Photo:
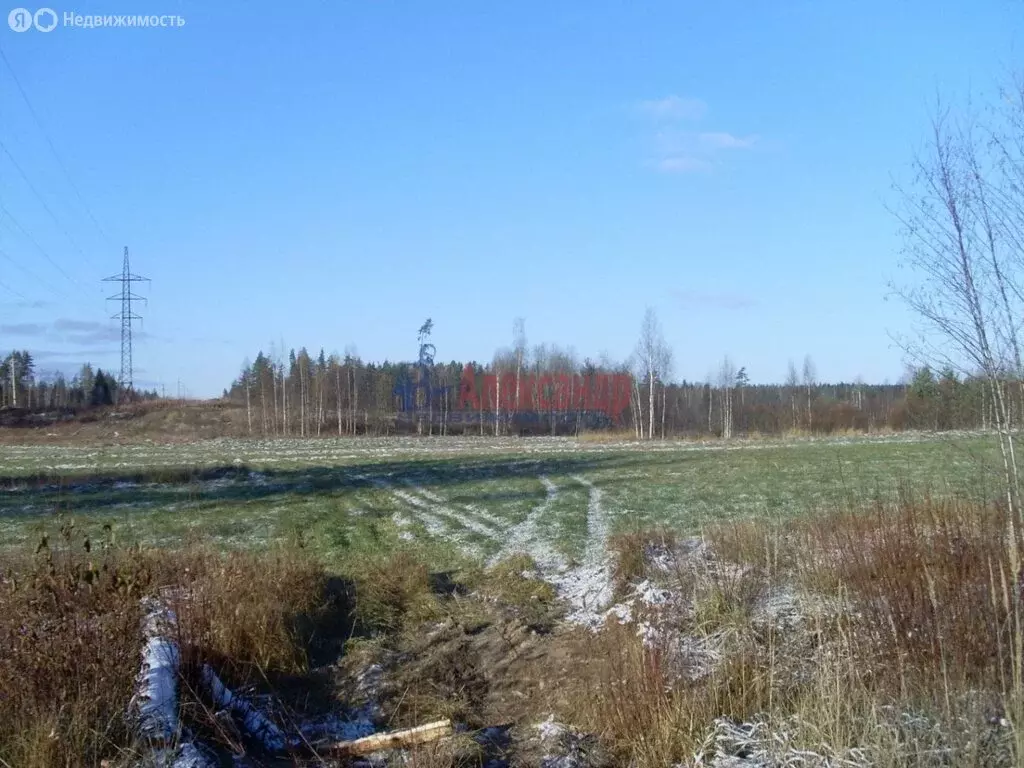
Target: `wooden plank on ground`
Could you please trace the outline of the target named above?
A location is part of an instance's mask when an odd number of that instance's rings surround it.
[[[316,752],[333,757],[364,755],[387,749],[400,749],[436,741],[452,734],[453,728],[450,720],[445,719],[408,729],[376,734],[354,740],[338,742],[318,747]]]

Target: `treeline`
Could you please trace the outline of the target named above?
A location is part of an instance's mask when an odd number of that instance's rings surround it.
[[[119,392],[117,377],[86,364],[69,380],[61,372],[45,377],[37,375],[35,361],[28,350],[12,351],[0,363],[0,407],[34,411],[61,409],[76,409],[112,405],[124,400],[124,394]],[[154,399],[158,397],[157,392],[136,390],[132,395],[132,399]]]
[[[830,434],[843,431],[983,429],[991,423],[992,404],[982,379],[919,369],[906,384],[821,383],[808,376],[803,380],[771,385],[749,385],[744,368],[727,381],[674,383],[633,373],[631,365],[585,360],[579,364],[568,353],[542,348],[531,355],[500,354],[490,363],[433,362],[431,345],[422,343],[419,361],[369,363],[352,354],[311,356],[305,348],[290,352],[286,361],[275,361],[260,351],[223,396],[246,409],[249,434],[303,436],[412,433],[433,434],[574,434],[586,429],[621,428],[643,437],[727,436],[757,433],[775,435],[793,431],[811,434]],[[628,403],[617,420],[608,419],[606,403],[589,402],[580,395],[563,397],[558,387],[587,386],[603,377],[630,374],[632,384]],[[467,387],[472,387],[477,397],[468,397]]]

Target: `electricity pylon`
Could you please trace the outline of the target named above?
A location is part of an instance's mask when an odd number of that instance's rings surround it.
[[[119,387],[119,393],[130,393],[133,389],[132,334],[132,320],[142,320],[142,316],[135,314],[132,310],[132,301],[147,301],[144,297],[138,296],[132,293],[130,287],[132,282],[150,281],[149,279],[138,275],[132,274],[130,270],[128,249],[126,245],[124,252],[122,273],[103,279],[103,281],[121,282],[121,293],[107,298],[108,301],[121,301],[121,311],[111,317],[121,320],[121,367],[118,381]]]

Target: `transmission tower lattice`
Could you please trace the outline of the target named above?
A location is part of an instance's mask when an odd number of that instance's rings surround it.
[[[112,315],[112,319],[121,319],[121,368],[118,382],[120,391],[127,393],[133,391],[132,334],[132,320],[142,320],[141,316],[132,312],[132,301],[139,301],[146,302],[146,298],[131,293],[131,283],[146,281],[150,279],[131,273],[130,269],[128,249],[126,245],[124,252],[122,273],[102,280],[106,282],[121,282],[121,293],[107,298],[108,301],[121,301],[121,309],[119,313]]]

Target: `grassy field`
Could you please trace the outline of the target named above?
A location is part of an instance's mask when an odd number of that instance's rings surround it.
[[[44,534],[52,535],[70,516],[78,530],[95,537],[114,535],[119,541],[172,547],[198,539],[229,549],[298,541],[329,560],[355,548],[406,539],[422,542],[441,563],[462,557],[493,558],[514,547],[578,560],[613,533],[665,525],[687,534],[722,521],[753,518],[785,519],[895,495],[901,486],[978,500],[990,498],[999,484],[992,439],[968,435],[948,436],[904,435],[899,437],[725,444],[655,443],[586,444],[566,439],[343,439],[299,442],[215,440],[182,445],[131,445],[102,447],[0,446],[0,535],[6,547],[32,545]]]
[[[0,445],[0,526],[6,563],[0,571],[0,693],[0,744],[0,765],[130,768],[147,752],[129,716],[144,639],[138,629],[151,600],[171,607],[183,661],[178,677],[183,744],[198,743],[240,766],[324,765],[306,752],[284,760],[238,730],[241,718],[218,710],[202,680],[207,664],[300,742],[308,729],[409,727],[446,716],[465,727],[465,736],[388,764],[439,767],[544,765],[561,756],[584,768],[729,765],[990,766],[1024,765],[1024,619],[1014,593],[1024,541],[1007,535],[1009,516],[997,505],[1000,461],[992,436],[905,434],[885,437],[652,443],[530,439],[347,439],[114,444],[101,446]],[[488,741],[506,723],[505,742]],[[577,730],[555,729],[554,716]]]

